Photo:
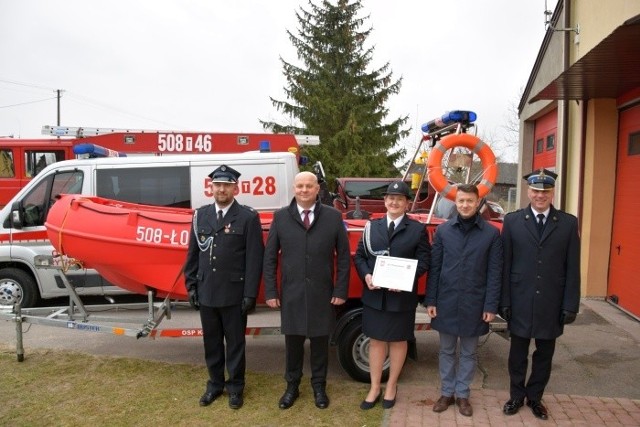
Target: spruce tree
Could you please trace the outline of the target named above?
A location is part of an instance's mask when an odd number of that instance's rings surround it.
[[[384,106],[390,96],[399,92],[402,79],[394,80],[388,62],[378,69],[370,70],[374,48],[364,46],[373,28],[362,29],[370,16],[361,17],[357,16],[362,7],[361,0],[338,0],[336,5],[326,0],[317,5],[310,0],[308,4],[309,10],[302,8],[295,13],[299,27],[296,35],[286,30],[302,65],[295,65],[280,57],[286,82],[284,89],[287,100],[270,99],[277,111],[289,118],[290,124],[280,124],[274,121],[260,121],[264,128],[273,132],[318,135],[321,142],[319,146],[304,148],[311,161],[321,160],[329,183],[337,176],[398,176],[399,172],[395,164],[405,155],[405,150],[395,144],[409,135],[410,129],[402,129],[408,120],[408,116],[398,118],[389,123],[384,123],[390,111]]]

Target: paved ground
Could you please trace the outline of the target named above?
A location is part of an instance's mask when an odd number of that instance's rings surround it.
[[[434,413],[431,408],[440,395],[437,373],[426,373],[422,381],[417,381],[415,373],[408,379],[405,370],[399,388],[397,405],[384,415],[383,426],[454,426],[458,425],[491,426],[545,425],[624,426],[640,426],[640,331],[640,323],[602,300],[584,300],[578,320],[565,330],[565,334],[558,340],[554,361],[552,376],[543,400],[550,413],[550,420],[542,421],[535,418],[528,407],[523,407],[515,416],[502,415],[502,406],[509,398],[506,368],[507,341],[494,335],[490,336],[479,351],[480,367],[472,387],[471,401],[475,413],[471,418],[460,415],[454,405],[441,414]],[[434,359],[430,366],[437,364],[437,353],[426,350],[426,357]],[[423,364],[421,359],[418,363],[409,361],[407,366]]]
[[[445,412],[437,414],[432,411],[432,405],[439,396],[436,390],[425,394],[423,388],[412,384],[399,390],[399,401],[391,411],[386,411],[383,426],[463,426],[467,425],[482,426],[523,426],[536,425],[547,426],[551,425],[618,426],[640,426],[640,400],[635,399],[558,394],[547,393],[543,400],[549,412],[550,416],[548,420],[542,421],[535,418],[528,407],[524,407],[514,416],[505,416],[502,412],[501,407],[509,397],[508,391],[487,389],[473,390],[471,400],[474,410],[473,417],[466,417],[459,414],[456,407],[452,406]]]
[[[508,341],[495,333],[482,339],[479,351],[479,368],[472,386],[471,402],[474,408],[474,414],[472,418],[462,417],[454,406],[441,414],[433,413],[431,407],[440,394],[437,367],[438,335],[432,331],[417,333],[418,361],[409,360],[405,366],[400,381],[397,404],[391,411],[385,411],[383,422],[384,426],[485,425],[640,425],[640,364],[637,359],[640,354],[640,323],[602,300],[583,300],[578,320],[567,328],[557,344],[552,376],[543,400],[550,412],[550,421],[537,421],[526,406],[517,415],[508,417],[502,414],[501,409],[508,396],[508,384],[507,365]],[[32,348],[46,348],[69,349],[90,353],[158,360],[173,363],[204,364],[201,338],[179,338],[141,339],[69,330],[36,324],[23,325],[28,332],[24,334],[25,358]],[[255,371],[281,373],[284,365],[284,341],[281,335],[247,339],[247,369]],[[176,309],[171,320],[164,322],[160,327],[171,328],[199,326],[198,314],[188,309]],[[0,321],[0,346],[15,346],[15,325],[8,321]],[[350,380],[349,376],[340,368],[335,352],[331,351],[329,381],[337,379]],[[253,315],[249,325],[260,323],[262,317]],[[145,316],[145,311],[133,312],[133,317]],[[118,316],[131,314],[123,311],[109,315]],[[368,387],[363,383],[363,398]]]

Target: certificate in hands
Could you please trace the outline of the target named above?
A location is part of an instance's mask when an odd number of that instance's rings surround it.
[[[412,292],[413,288],[418,261],[413,259],[385,256],[377,256],[372,277],[372,282],[374,286]]]

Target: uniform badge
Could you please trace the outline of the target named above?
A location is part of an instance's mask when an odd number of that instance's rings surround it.
[[[230,224],[226,224],[228,225],[225,225],[225,229],[224,231],[225,233],[229,233],[230,231]]]

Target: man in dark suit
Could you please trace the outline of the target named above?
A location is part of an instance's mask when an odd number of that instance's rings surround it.
[[[500,314],[507,321],[511,336],[508,366],[510,377],[510,398],[504,405],[503,412],[508,415],[514,415],[526,402],[536,417],[543,420],[548,418],[548,412],[541,400],[551,373],[556,338],[562,335],[564,325],[573,322],[579,309],[580,291],[580,245],[577,218],[554,208],[552,204],[557,174],[544,168],[527,175],[529,206],[505,216],[502,234],[504,255],[503,283],[500,307]],[[532,356],[532,367],[530,375],[526,381],[530,340],[535,339],[536,348]]]
[[[200,406],[207,406],[220,396],[226,386],[229,399],[229,406],[233,409],[239,409],[243,404],[243,392],[245,384],[245,333],[247,312],[254,308],[262,271],[262,260],[264,249],[260,220],[256,211],[235,201],[234,194],[240,173],[228,166],[222,164],[210,174],[215,203],[197,209],[194,216],[184,274],[190,304],[200,312],[205,350],[205,360],[209,374],[206,389],[199,402]],[[229,377],[225,382],[225,340],[226,344],[226,366]]]
[[[299,395],[299,385],[303,374],[304,342],[308,336],[310,342],[311,382],[316,407],[323,409],[328,407],[329,399],[326,393],[326,378],[328,366],[328,352],[329,336],[335,325],[334,306],[344,304],[347,298],[350,264],[350,250],[346,229],[340,212],[329,206],[321,204],[318,198],[319,186],[316,176],[310,172],[300,172],[294,179],[295,196],[290,205],[275,212],[270,228],[265,249],[264,266],[265,298],[268,306],[281,309],[281,331],[285,335],[286,357],[285,379],[288,387],[279,402],[280,409],[287,409],[292,406]],[[280,288],[276,285],[279,256],[280,260]]]

